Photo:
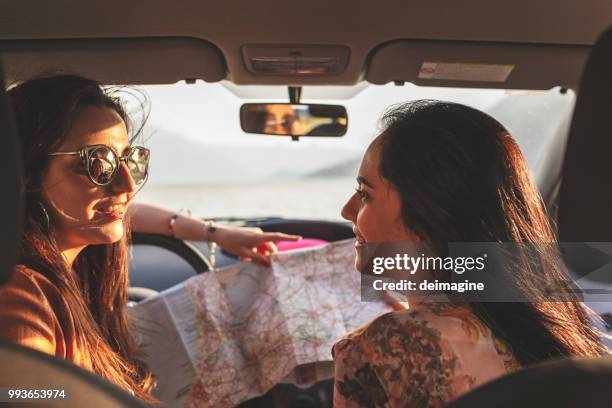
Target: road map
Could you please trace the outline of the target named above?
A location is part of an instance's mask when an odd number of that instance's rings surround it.
[[[131,308],[137,339],[146,356],[146,360],[160,384],[154,395],[171,406],[208,407],[232,407],[244,401],[264,394],[278,383],[309,384],[333,377],[331,348],[343,335],[390,310],[383,302],[361,302],[360,275],[354,268],[354,239],[321,246],[273,254],[271,268],[252,263],[240,263],[212,272],[203,273],[138,304]]]

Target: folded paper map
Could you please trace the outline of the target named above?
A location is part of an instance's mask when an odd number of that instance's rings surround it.
[[[203,273],[138,304],[132,308],[137,339],[146,355],[146,360],[160,383],[155,395],[170,406],[209,407],[232,407],[244,401],[262,395],[280,382],[313,383],[333,376],[331,349],[334,343],[344,335],[390,309],[381,302],[361,302],[360,275],[354,268],[354,239],[317,247],[275,254],[271,258],[272,266],[268,268],[252,263],[240,263],[212,272]],[[298,370],[306,364],[310,365],[307,371]]]

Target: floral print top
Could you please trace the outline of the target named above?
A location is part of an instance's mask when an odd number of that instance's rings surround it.
[[[495,338],[487,326],[478,319],[466,305],[430,304],[420,304],[409,309],[385,314],[346,336],[334,345],[332,352],[335,366],[334,408],[349,408],[440,407],[464,393],[481,384],[518,368],[519,364],[503,342]]]

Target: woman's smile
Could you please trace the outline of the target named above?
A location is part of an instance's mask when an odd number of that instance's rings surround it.
[[[123,219],[127,210],[128,200],[105,200],[94,207],[94,220],[99,220],[101,221],[106,220],[110,222],[118,220]]]
[[[367,242],[360,233],[356,226],[353,226],[353,232],[355,236],[356,240],[355,241],[355,247],[358,248],[360,247]]]
[[[96,210],[95,210],[97,215],[98,214],[104,217],[115,219],[121,219],[124,217],[126,210],[125,205],[114,205],[112,206],[106,207],[102,209]]]

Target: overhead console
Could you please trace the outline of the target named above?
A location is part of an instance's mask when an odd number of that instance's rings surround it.
[[[529,89],[549,89],[556,86],[575,88],[579,83],[582,70],[591,47],[582,45],[553,45],[424,40],[397,40],[382,45],[373,50],[369,55],[365,79],[374,84],[384,84],[390,82],[410,82],[424,86],[470,87],[480,88]]]
[[[208,82],[215,82],[224,79],[227,74],[226,64],[222,53],[215,45],[199,39],[183,37],[174,38],[125,38],[103,39],[56,39],[34,40],[0,40],[0,54],[4,63],[7,84],[17,80],[24,80],[38,75],[57,72],[78,74],[95,79],[105,84],[164,84],[187,80],[201,79]]]
[[[348,47],[339,45],[287,44],[249,44],[241,47],[242,57],[247,70],[252,74],[268,76],[291,77],[297,79],[305,77],[325,77],[336,76],[343,73],[348,63],[350,52]]]

